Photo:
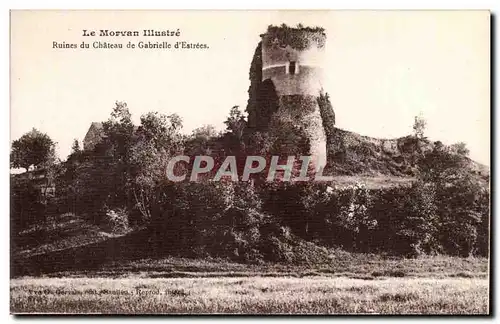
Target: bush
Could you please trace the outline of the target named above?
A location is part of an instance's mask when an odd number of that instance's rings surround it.
[[[116,233],[121,233],[125,232],[129,230],[129,225],[128,212],[124,207],[119,209],[111,210],[107,210],[105,218],[106,226],[111,232]]]
[[[27,179],[19,179],[14,176],[11,176],[11,197],[10,212],[12,228],[14,232],[20,231],[37,222],[45,221],[46,215],[46,210],[47,204],[42,203],[44,200],[39,189],[36,188],[32,182]]]

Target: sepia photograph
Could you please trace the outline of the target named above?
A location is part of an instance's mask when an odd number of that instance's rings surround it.
[[[489,10],[254,10],[10,10],[10,313],[14,315],[104,315],[218,315],[491,315],[490,258],[491,36],[492,16]]]

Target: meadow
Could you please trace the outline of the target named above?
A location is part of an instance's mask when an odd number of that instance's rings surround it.
[[[211,314],[215,313],[250,314],[489,314],[489,283],[487,274],[488,264],[487,259],[482,258],[427,257],[419,259],[383,260],[370,260],[365,256],[345,263],[334,262],[329,266],[298,267],[275,265],[245,265],[234,263],[171,258],[154,262],[147,260],[125,264],[112,264],[96,272],[71,272],[48,275],[41,277],[22,277],[11,279],[11,313],[101,313],[124,314]]]

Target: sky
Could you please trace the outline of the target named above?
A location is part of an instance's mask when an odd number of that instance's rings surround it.
[[[326,46],[323,83],[335,110],[337,127],[377,138],[393,138],[411,134],[415,115],[422,115],[427,121],[426,135],[432,140],[440,140],[447,144],[466,142],[471,158],[489,166],[490,157],[490,15],[488,11],[83,11],[46,11],[12,11],[11,16],[11,142],[34,127],[50,136],[57,144],[57,153],[62,160],[66,159],[74,139],[82,141],[92,121],[106,121],[117,100],[126,102],[137,124],[142,114],[152,111],[168,114],[178,113],[184,121],[184,132],[189,133],[196,127],[210,124],[222,130],[231,106],[238,105],[244,110],[248,98],[249,66],[260,37],[269,24],[324,26],[328,38]],[[53,42],[76,43],[102,41],[124,44],[148,40],[173,42],[180,41],[207,43],[210,48],[202,50],[128,49],[53,49]],[[140,30],[146,29],[180,31],[180,37],[83,37],[83,30]]]

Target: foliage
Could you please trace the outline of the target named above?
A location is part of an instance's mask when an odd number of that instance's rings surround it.
[[[46,206],[42,202],[41,192],[35,187],[34,183],[26,179],[20,179],[14,176],[11,176],[10,183],[10,189],[11,193],[10,198],[10,212],[12,231],[16,233],[37,222],[40,222],[44,220]]]
[[[436,142],[432,151],[428,152],[422,157],[418,163],[419,169],[419,177],[425,182],[431,182],[441,186],[452,183],[466,176],[469,172],[467,168],[466,168],[468,161],[463,155],[457,153],[449,147],[444,145],[440,142]]]
[[[427,122],[426,121],[422,116],[415,116],[414,121],[413,127],[414,135],[417,139],[422,139],[425,137],[424,134]]]
[[[119,233],[126,232],[129,228],[129,223],[128,219],[127,210],[122,208],[123,209],[112,210],[108,210],[106,213],[106,219],[107,225],[111,232],[115,233]]]
[[[481,224],[489,219],[489,191],[477,182],[471,177],[464,177],[449,185],[438,188],[437,204],[439,211],[441,228],[440,237],[443,247],[445,253],[454,255],[467,256],[477,253],[479,248],[478,241],[485,239],[479,236],[479,231],[483,230],[481,234],[488,238],[489,233],[482,228]],[[484,253],[485,247],[483,242],[481,253]]]
[[[429,150],[417,150],[415,145],[423,141],[413,138],[403,143],[409,154],[415,154],[419,172],[417,181],[411,185],[373,190],[360,183],[349,187],[335,187],[332,183],[266,181],[255,176],[250,182],[211,181],[189,182],[171,182],[165,175],[166,167],[171,158],[178,155],[211,155],[217,163],[228,155],[235,155],[239,164],[248,155],[301,155],[307,146],[303,132],[295,123],[293,111],[278,111],[269,121],[269,130],[248,133],[245,116],[235,105],[226,120],[227,132],[219,134],[209,125],[198,128],[189,136],[181,135],[182,121],[179,116],[151,112],[140,117],[140,126],[134,126],[126,103],[116,103],[108,121],[103,124],[104,138],[92,151],[80,151],[77,140],[68,159],[59,169],[48,158],[42,164],[48,179],[54,178],[57,183],[57,204],[60,211],[69,211],[86,217],[87,221],[117,233],[135,232],[143,234],[134,238],[134,246],[144,246],[153,257],[174,254],[185,256],[214,256],[248,262],[276,261],[285,262],[312,262],[329,258],[327,247],[359,252],[384,253],[413,257],[422,254],[443,253],[464,256],[489,254],[489,190],[469,170],[466,146],[461,144],[448,147],[436,142]],[[43,202],[40,191],[30,182],[13,177],[11,213],[16,231],[46,218],[51,205]],[[192,163],[177,163],[175,174],[189,173]],[[360,157],[368,155],[362,150],[375,151],[375,147],[368,144],[355,154]],[[325,95],[319,99],[328,108],[329,98]],[[298,105],[297,98],[288,98]]]
[[[268,25],[267,32],[269,42],[268,47],[277,39],[282,47],[288,45],[295,49],[302,50],[310,47],[313,45],[322,48],[325,46],[326,36],[324,28],[320,27],[309,27],[297,26],[297,28],[290,27],[283,23],[281,26]]]
[[[259,42],[254,52],[253,58],[250,67],[249,75],[250,85],[248,91],[248,95],[249,95],[246,108],[245,110],[248,114],[248,125],[249,129],[254,129],[258,126],[257,123],[257,118],[256,114],[260,109],[258,100],[260,89],[262,82],[262,42]]]
[[[466,156],[468,150],[463,143],[448,147],[437,142],[433,150],[425,155],[419,164],[421,181],[430,183],[435,189],[436,195],[435,199],[441,228],[439,232],[439,239],[443,248],[446,253],[467,256],[476,252],[478,239],[478,230],[483,222],[489,217],[489,191],[482,182],[477,179],[468,169],[469,160]],[[483,242],[482,248],[483,254],[485,247]],[[487,235],[483,229],[482,234]]]
[[[318,96],[317,101],[319,108],[323,125],[327,139],[334,135],[335,129],[334,130],[335,122],[335,114],[332,106],[330,100],[329,94],[321,92],[319,98]]]
[[[49,136],[33,128],[31,131],[25,134],[20,138],[12,143],[11,158],[11,167],[22,167],[26,169],[26,172],[18,175],[11,175],[11,221],[14,230],[21,230],[34,223],[39,222],[45,222],[49,213],[53,212],[56,207],[54,204],[54,183],[59,171],[59,167],[56,163],[55,148],[55,144]],[[35,166],[35,170],[29,171],[31,166]]]
[[[211,139],[209,138],[215,137],[219,135],[217,131],[213,125],[204,125],[202,126],[194,129],[192,132],[191,136],[195,138],[199,138],[200,137],[206,140]]]
[[[79,143],[78,139],[74,139],[71,149],[71,154],[77,154],[81,152],[80,144]]]
[[[451,146],[451,150],[455,153],[462,156],[467,157],[469,154],[469,150],[464,142],[458,142],[460,143],[456,143]]]
[[[406,213],[406,217],[403,216],[402,221],[396,224],[396,234],[398,241],[402,243],[401,250],[409,256],[417,256],[423,253],[432,253],[440,250],[439,245],[436,241],[436,235],[438,232],[438,220],[435,191],[432,185],[427,184],[420,182],[415,182],[412,186],[402,198],[399,213],[402,214]]]
[[[378,226],[376,219],[373,219],[369,213],[369,209],[371,208],[372,200],[371,194],[367,188],[361,183],[359,183],[354,186],[340,190],[339,195],[339,200],[345,202],[340,208],[338,219],[339,225],[350,231],[354,241],[352,244],[355,249],[357,242],[369,235],[368,231],[372,230]]]
[[[27,172],[31,166],[38,167],[47,163],[53,163],[55,159],[55,142],[46,134],[41,132],[34,128],[31,131],[25,134],[18,139],[14,141],[13,140],[10,157],[11,162],[10,164],[12,168],[24,168]]]
[[[246,119],[245,117],[239,108],[239,106],[233,106],[231,109],[228,117],[224,123],[226,126],[226,130],[228,131],[239,139],[241,139],[243,135],[244,130],[246,126]]]

